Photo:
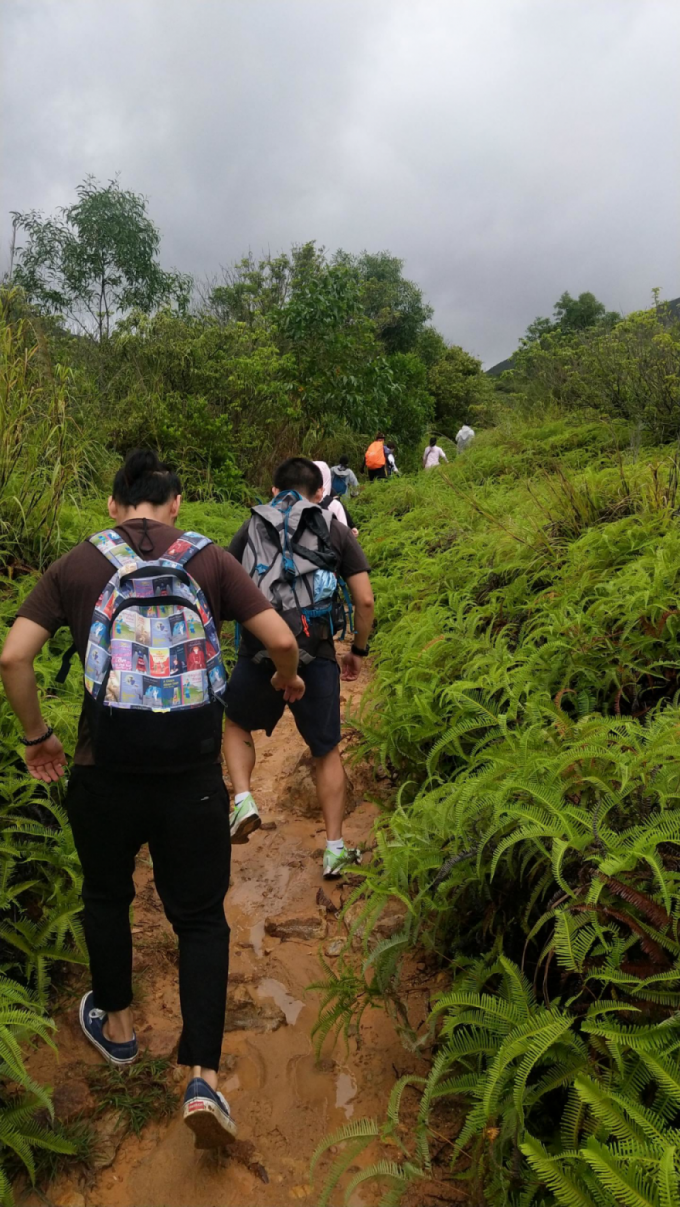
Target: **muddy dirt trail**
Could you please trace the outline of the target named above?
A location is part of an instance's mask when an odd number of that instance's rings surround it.
[[[254,791],[265,825],[246,845],[234,847],[231,886],[225,905],[232,932],[228,1010],[220,1083],[239,1127],[239,1141],[233,1154],[198,1153],[178,1111],[167,1123],[149,1123],[138,1138],[117,1128],[115,1115],[99,1121],[98,1169],[54,1181],[45,1195],[25,1194],[21,1200],[25,1207],[48,1202],[56,1207],[271,1207],[294,1202],[307,1206],[318,1202],[320,1183],[309,1185],[309,1160],[321,1138],[353,1117],[382,1116],[396,1074],[415,1069],[383,1011],[366,1014],[359,1044],[328,1046],[317,1065],[311,1033],[318,1012],[318,996],[306,988],[320,977],[319,950],[333,963],[347,930],[317,898],[321,886],[334,907],[340,907],[350,891],[346,885],[320,878],[324,834],[304,746],[288,712],[271,739],[258,736]],[[174,1057],[180,1029],[175,940],[155,894],[148,860],[142,853],[137,868],[138,893],[134,908],[136,1027],[142,1046],[155,1056]],[[70,1001],[63,1001],[57,1012],[59,1061],[41,1051],[30,1061],[33,1073],[56,1087],[55,1101],[61,1117],[92,1107],[83,1073],[100,1059],[84,1040],[77,1025],[75,1002],[83,979],[79,978]],[[376,793],[370,774],[349,766],[352,787],[344,837],[350,845],[369,842],[375,808],[364,797]],[[361,694],[367,670],[357,684],[343,685],[343,697],[347,702]],[[353,1199],[354,1207],[375,1202],[373,1191],[361,1187]],[[183,1090],[187,1072],[177,1069],[178,1089]],[[349,729],[343,745],[353,740]]]

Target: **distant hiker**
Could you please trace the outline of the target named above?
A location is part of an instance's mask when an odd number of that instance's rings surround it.
[[[343,499],[334,498],[332,491],[332,472],[326,462],[318,460],[314,462],[321,472],[323,480],[323,497],[320,504],[323,509],[327,509],[340,523],[349,527],[352,531],[354,536],[358,536],[358,530],[355,526]]]
[[[352,496],[358,494],[359,484],[356,476],[349,467],[349,456],[343,455],[339,460],[338,464],[331,468],[331,492],[334,498],[341,498],[347,495]]]
[[[446,464],[447,458],[443,450],[436,442],[436,437],[430,437],[428,446],[425,449],[423,455],[423,467],[427,470],[435,467],[443,460]]]
[[[387,452],[384,434],[378,433],[375,439],[368,448],[364,456],[364,464],[368,472],[369,480],[382,479],[387,478]]]
[[[265,648],[247,632],[228,686],[224,751],[235,795],[238,834],[232,835],[235,842],[244,841],[261,822],[250,788],[256,755],[251,733],[263,729],[271,736],[288,703],[299,731],[315,760],[317,793],[325,823],[327,839],[322,875],[335,878],[360,859],[357,851],[344,848],[342,833],[345,799],[345,775],[339,749],[341,734],[340,675],[333,638],[339,575],[345,580],[355,608],[355,634],[351,652],[344,653],[342,675],[347,681],[357,679],[373,623],[374,604],[367,559],[348,527],[340,524],[330,511],[320,506],[324,490],[322,473],[312,460],[296,456],[282,463],[274,473],[273,503],[252,507],[252,517],[243,524],[228,547],[290,626],[299,643],[299,683],[307,688],[304,698],[294,683],[281,694]]]
[[[395,450],[396,446],[389,442],[386,446],[386,460],[388,476],[399,475],[399,471],[396,465],[395,454]]]
[[[217,1084],[224,1027],[230,935],[223,908],[230,875],[229,803],[219,759],[226,679],[219,649],[220,622],[235,619],[266,648],[279,694],[305,692],[297,673],[298,651],[293,634],[234,558],[202,535],[175,527],[181,500],[180,479],[151,451],[135,450],[116,474],[108,507],[112,526],[86,540],[50,566],[21,606],[0,658],[0,669],[7,697],[23,728],[26,766],[32,777],[49,785],[64,775],[66,760],[62,743],[43,718],[32,662],[55,631],[67,625],[85,670],[83,712],[65,803],[83,873],[83,920],[93,987],[80,1001],[79,1022],[86,1037],[110,1064],[123,1068],[136,1060],[139,1051],[132,1018],[132,945],[130,923],[135,856],[148,842],[157,891],[179,941],[179,983],[183,1025],[177,1061],[193,1069],[184,1101],[184,1118],[201,1148],[222,1144],[236,1135],[236,1126]],[[142,660],[150,674],[137,673]]]
[[[458,454],[471,444],[475,437],[474,429],[469,426],[464,424],[459,430],[455,438]]]

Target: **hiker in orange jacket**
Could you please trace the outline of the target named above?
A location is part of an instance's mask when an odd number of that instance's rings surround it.
[[[384,444],[385,438],[384,433],[378,433],[375,439],[371,444],[366,451],[362,468],[367,468],[370,482],[376,479],[386,479],[388,475],[387,468],[387,451]]]

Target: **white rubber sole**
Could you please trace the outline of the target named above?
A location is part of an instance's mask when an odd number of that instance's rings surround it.
[[[341,877],[345,874],[346,869],[340,870],[327,870],[323,869],[323,878],[328,879],[337,879]]]
[[[108,1063],[115,1067],[126,1067],[136,1062],[138,1058],[139,1052],[131,1057],[123,1059],[116,1058],[111,1055],[104,1046],[99,1043],[88,1031],[85,1024],[85,1003],[90,994],[87,992],[81,1000],[79,1011],[79,1020],[82,1031],[86,1038],[104,1058]]]
[[[261,827],[262,822],[259,814],[256,810],[251,813],[244,816],[239,820],[239,824],[231,831],[231,843],[234,845],[239,845],[247,842],[251,834]]]
[[[209,1149],[227,1145],[237,1138],[237,1125],[228,1117],[224,1113],[212,1099],[204,1098],[194,1098],[183,1106],[183,1120],[195,1137],[195,1148],[200,1149]]]

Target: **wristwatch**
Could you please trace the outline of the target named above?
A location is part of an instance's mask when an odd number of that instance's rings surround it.
[[[367,657],[369,653],[368,645],[364,650],[353,643],[351,647],[351,653],[361,658]]]

